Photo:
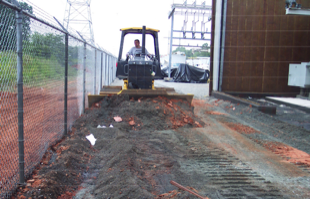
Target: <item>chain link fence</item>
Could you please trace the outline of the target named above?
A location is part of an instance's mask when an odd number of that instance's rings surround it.
[[[0,1],[0,169],[0,198],[9,198],[19,184],[24,184],[26,178],[40,162],[48,147],[60,140],[78,117],[84,112],[84,108],[88,106],[87,94],[98,94],[102,85],[108,85],[115,79],[115,71],[116,57],[95,47],[63,29],[45,21],[31,14],[33,9],[22,1],[20,5],[23,9],[9,1]],[[22,17],[19,24],[18,17]]]

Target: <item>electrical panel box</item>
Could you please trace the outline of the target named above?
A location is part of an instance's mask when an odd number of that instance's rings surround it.
[[[310,62],[303,62],[300,64],[289,64],[289,68],[288,83],[289,86],[294,86],[304,88],[310,88]]]

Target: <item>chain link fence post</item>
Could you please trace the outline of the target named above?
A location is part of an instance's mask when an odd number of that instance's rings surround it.
[[[113,71],[112,75],[113,73],[113,80],[112,81],[116,80],[115,79],[115,58],[113,56],[113,64],[112,65]]]
[[[106,66],[106,73],[107,71],[106,75],[107,81],[106,80],[108,86],[109,84],[109,56],[107,53],[106,59],[107,57]]]
[[[24,121],[23,98],[23,49],[22,24],[23,16],[22,11],[16,11],[16,26],[17,48],[17,73],[18,95],[18,128],[19,156],[19,174],[20,176],[19,181],[20,185],[24,185],[25,181],[24,176],[24,127],[23,119]]]
[[[103,52],[100,53],[101,55],[100,70],[100,83],[99,87],[100,85],[99,89],[99,93],[100,93],[100,89],[101,91],[103,85],[102,84],[103,70]]]
[[[95,58],[94,73],[94,86],[93,90],[94,88],[93,93],[95,96],[96,92],[96,83],[97,79],[96,78],[97,74],[95,73],[97,73],[96,69],[97,71],[97,51],[95,48]]]
[[[111,83],[111,57],[109,54],[109,66],[108,64],[109,70],[109,86]]]
[[[65,34],[65,63],[64,80],[64,136],[68,136],[67,135],[68,124],[67,126],[68,121],[67,119],[68,113],[68,56],[69,40],[69,36],[68,32],[54,16],[55,21],[59,24],[66,33]]]
[[[111,84],[113,82],[114,78],[114,59],[115,58],[111,57]]]
[[[106,52],[105,57],[105,64],[104,68],[105,72],[104,77],[105,85],[109,86],[107,85],[109,85],[108,80],[108,75],[107,77],[108,73],[108,55]]]
[[[86,44],[84,41],[84,45],[83,58],[84,58],[83,61],[83,97],[82,104],[83,102],[82,107],[82,113],[85,113],[85,106],[86,88],[85,89],[86,85]]]
[[[69,44],[68,43],[69,37],[67,32],[65,35],[65,73],[64,78],[65,76],[64,89],[64,136],[67,136],[67,131],[68,127],[67,123],[68,103],[68,48]]]
[[[114,72],[113,64],[114,60],[112,56],[111,57],[111,66],[110,64],[111,70],[111,83],[112,83],[114,78],[113,77],[113,70]]]
[[[115,64],[115,60],[113,56],[112,58],[111,66],[112,74],[111,84],[114,80],[114,75],[115,67],[114,69]]]
[[[108,86],[109,84],[109,57],[107,53],[106,56],[106,74],[107,82],[106,80]]]

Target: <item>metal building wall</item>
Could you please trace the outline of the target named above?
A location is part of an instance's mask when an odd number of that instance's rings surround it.
[[[223,77],[222,91],[230,93],[248,93],[281,94],[293,94],[299,92],[299,88],[287,86],[288,78],[289,63],[310,62],[310,16],[301,16],[285,15],[285,0],[227,0],[227,15],[224,58]],[[303,7],[310,7],[310,0],[298,0],[297,3],[301,3]]]

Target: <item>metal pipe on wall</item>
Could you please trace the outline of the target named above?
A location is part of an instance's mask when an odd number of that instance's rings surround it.
[[[214,91],[218,91],[219,81],[220,60],[221,59],[220,57],[221,47],[220,49],[221,41],[221,36],[222,20],[222,16],[223,0],[217,0],[216,3],[215,23],[214,38],[214,47],[213,53],[214,51],[213,58],[213,89]]]
[[[214,54],[214,39],[215,21],[215,16],[216,4],[216,0],[212,0],[212,13],[211,30],[211,37],[210,60],[210,75],[209,92],[209,96],[211,96],[213,91],[213,72]]]
[[[219,84],[219,91],[222,91],[223,72],[224,61],[225,43],[226,29],[226,25],[227,7],[227,0],[223,0],[222,17],[221,35],[221,41],[220,48],[221,46],[220,59],[220,68],[219,73],[220,71]]]
[[[17,51],[17,76],[18,92],[17,96],[18,104],[18,130],[19,138],[18,136],[19,148],[19,182],[21,186],[25,183],[24,172],[24,163],[25,165],[24,158],[24,133],[23,112],[24,114],[23,105],[23,45],[22,28],[23,24],[22,19],[23,19],[23,15],[21,11],[16,11],[16,23]]]

